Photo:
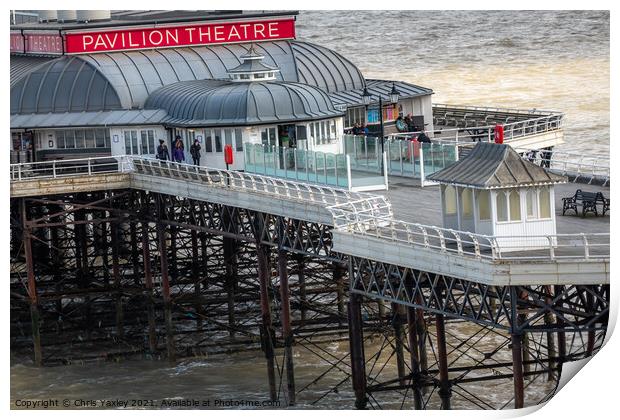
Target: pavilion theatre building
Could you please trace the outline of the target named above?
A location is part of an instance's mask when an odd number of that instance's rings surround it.
[[[202,144],[201,166],[224,167],[224,145],[231,145],[236,154],[234,168],[243,169],[244,145],[251,143],[337,153],[342,153],[342,134],[356,123],[367,123],[371,131],[378,128],[378,96],[388,97],[393,85],[399,90],[399,103],[384,105],[382,110],[387,132],[395,131],[394,122],[399,115],[411,114],[432,131],[431,90],[407,83],[382,80],[366,80],[355,65],[337,52],[318,45],[296,39],[295,24],[296,12],[118,11],[38,11],[38,21],[11,25],[11,160],[16,162],[130,154],[154,157],[159,138],[165,140],[170,150],[177,135],[182,137],[185,147],[185,159],[190,164],[189,145],[196,139]],[[366,88],[374,100],[369,107],[364,106],[362,94]]]

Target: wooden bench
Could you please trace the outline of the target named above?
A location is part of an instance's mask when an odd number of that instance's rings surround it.
[[[596,205],[602,204],[603,208],[602,216],[604,216],[606,212],[610,210],[610,198],[605,198],[602,192],[588,192],[578,189],[574,196],[562,198],[563,204],[563,210],[562,215],[565,215],[567,210],[574,210],[577,216],[579,214],[578,207],[582,206],[582,218],[589,212],[594,213],[597,217],[599,213]]]

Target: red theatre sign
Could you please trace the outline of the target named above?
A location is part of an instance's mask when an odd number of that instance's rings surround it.
[[[295,33],[294,18],[286,19],[215,23],[178,26],[170,26],[154,28],[142,28],[124,29],[95,32],[84,32],[80,33],[70,32],[65,33],[66,42],[65,53],[74,54],[175,47],[216,44],[239,43],[255,41],[285,39],[295,39]]]

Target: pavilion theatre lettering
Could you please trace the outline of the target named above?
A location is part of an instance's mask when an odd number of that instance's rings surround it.
[[[125,30],[66,34],[66,53],[88,53],[124,50],[144,49],[198,45],[233,43],[280,39],[291,39],[295,37],[294,22],[293,18],[283,20],[269,20],[249,22],[224,23],[200,25]]]

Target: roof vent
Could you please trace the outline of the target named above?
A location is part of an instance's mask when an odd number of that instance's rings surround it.
[[[86,23],[92,21],[102,21],[111,19],[111,15],[110,10],[76,10],[76,17],[78,22],[82,22]]]
[[[276,73],[280,71],[277,67],[268,66],[262,62],[264,56],[258,53],[255,49],[254,45],[252,44],[247,52],[241,56],[242,63],[238,66],[228,71],[229,75],[233,81],[238,82],[267,81],[276,80]]]
[[[57,20],[60,22],[72,22],[76,21],[77,17],[77,15],[76,10],[58,10],[57,13]]]
[[[57,11],[55,10],[38,10],[37,13],[38,11],[39,22],[43,23],[56,21],[58,17]]]

